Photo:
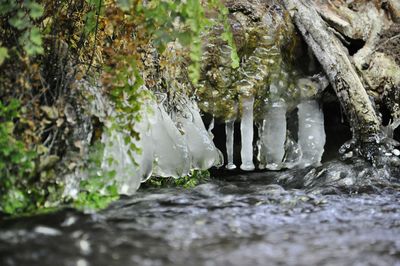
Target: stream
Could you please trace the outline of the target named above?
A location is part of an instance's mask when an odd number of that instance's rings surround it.
[[[112,265],[260,265],[400,265],[400,190],[387,188],[371,193],[336,194],[324,195],[297,189],[286,189],[272,182],[272,177],[267,173],[244,173],[211,178],[209,182],[190,189],[177,188],[141,189],[133,196],[122,198],[100,213],[85,214],[68,208],[55,213],[26,218],[0,221],[0,266],[15,265],[67,266]]]

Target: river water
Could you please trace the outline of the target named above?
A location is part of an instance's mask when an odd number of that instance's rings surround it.
[[[286,189],[272,182],[272,177],[264,173],[238,174],[219,177],[192,189],[168,188],[139,190],[134,196],[121,199],[102,212],[93,214],[85,214],[69,209],[50,214],[33,217],[0,221],[0,265],[30,265],[51,266],[72,265],[81,266],[98,265],[117,266],[134,265],[306,265],[400,265],[400,190],[396,188],[384,188],[366,193],[324,194],[298,189]]]

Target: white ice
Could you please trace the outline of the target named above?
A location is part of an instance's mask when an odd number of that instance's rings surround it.
[[[285,153],[286,127],[287,127],[286,120],[286,115],[287,107],[284,102],[279,101],[272,104],[267,111],[264,118],[260,132],[260,152],[259,156],[260,160],[260,168],[266,168],[272,170],[278,170],[282,168],[282,163]]]
[[[141,178],[138,173],[138,168],[133,161],[130,152],[132,151],[130,145],[131,142],[129,134],[113,130],[111,133],[105,132],[102,137],[102,142],[105,144],[103,161],[102,164],[102,169],[106,174],[111,171],[115,173],[115,177],[118,187],[119,193],[129,195],[134,193],[139,187],[141,182]]]
[[[212,140],[210,133],[206,129],[201,117],[199,108],[198,108],[196,103],[189,101],[186,105],[186,110],[182,115],[177,115],[176,119],[178,123],[180,123],[182,129],[184,133],[184,136],[188,146],[191,160],[191,168],[196,169],[205,170],[210,168],[213,166],[217,166],[221,163],[219,153]]]
[[[283,162],[284,163],[284,167],[290,169],[299,164],[302,156],[302,152],[300,146],[290,135],[291,134],[287,134],[285,144],[285,154]]]
[[[231,121],[226,121],[225,127],[226,137],[226,141],[227,161],[226,169],[231,170],[236,169],[236,165],[233,163],[234,143],[234,126],[235,120],[229,120]]]
[[[320,165],[321,160],[324,150],[325,141],[326,137],[324,127],[324,120],[323,113],[319,106],[318,102],[314,100],[305,100],[298,105],[298,118],[299,130],[298,134],[299,144],[302,151],[302,155],[301,164],[304,168],[310,165],[316,166]]]
[[[156,109],[156,122],[152,127],[152,140],[154,144],[154,151],[155,159],[153,171],[154,175],[164,177],[172,177],[176,178],[188,175],[190,171],[191,164],[188,146],[184,136],[179,131],[170,117],[165,110],[161,102]]]
[[[253,128],[253,115],[254,97],[243,97],[241,100],[242,105],[242,109],[241,126],[240,125],[241,133],[241,157],[242,163],[240,167],[243,170],[247,171],[251,171],[255,169],[253,162],[253,139],[254,135]]]
[[[140,110],[141,120],[134,125],[135,131],[139,133],[139,139],[135,139],[130,136],[128,132],[111,131],[111,133],[105,132],[102,137],[102,141],[105,146],[103,158],[102,169],[105,171],[115,171],[115,177],[120,195],[121,194],[131,195],[139,188],[140,183],[148,179],[152,173],[154,157],[154,148],[151,131],[155,118],[155,102],[149,101],[144,104],[144,108]]]

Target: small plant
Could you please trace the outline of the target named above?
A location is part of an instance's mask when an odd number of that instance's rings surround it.
[[[0,4],[0,17],[8,17],[8,24],[11,29],[7,29],[19,33],[18,40],[18,46],[14,47],[3,47],[0,42],[0,66],[9,56],[9,49],[15,49],[22,46],[24,52],[29,56],[33,56],[43,54],[44,50],[42,46],[43,42],[42,39],[42,35],[39,28],[35,26],[35,22],[42,17],[44,10],[43,6],[36,2],[31,0],[26,1],[2,1]]]
[[[104,152],[104,145],[98,142],[99,143],[94,144],[89,154],[88,165],[88,178],[80,182],[80,191],[77,198],[73,203],[74,206],[80,209],[92,209],[96,210],[105,208],[112,202],[118,199],[119,197],[117,186],[115,182],[115,171],[104,171],[101,166],[102,164]]]
[[[13,99],[7,105],[0,101],[0,211],[8,214],[12,214],[32,209],[35,205],[33,200],[31,200],[32,194],[36,194],[34,190],[27,189],[33,178],[35,170],[35,165],[34,161],[36,157],[36,153],[26,148],[23,142],[16,139],[14,135],[14,122],[18,117],[19,113],[18,112],[20,105],[18,101]]]

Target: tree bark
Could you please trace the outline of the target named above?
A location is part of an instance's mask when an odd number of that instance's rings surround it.
[[[376,138],[381,132],[381,124],[360,78],[350,60],[346,49],[334,33],[334,29],[330,28],[320,16],[311,2],[306,0],[283,0],[286,7],[305,40],[311,48],[327,75],[329,80],[335,91],[339,100],[344,108],[346,115],[350,121],[353,133],[353,138],[357,140],[360,144],[367,143],[376,142]]]

